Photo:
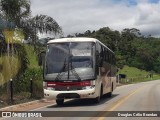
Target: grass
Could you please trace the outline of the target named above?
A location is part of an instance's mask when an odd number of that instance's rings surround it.
[[[0,58],[0,86],[6,83],[9,79],[14,77],[17,74],[20,67],[20,61],[19,61],[17,56],[15,55],[11,57],[11,56],[8,57],[6,53],[5,55],[1,55]],[[29,45],[24,45],[25,49],[27,53],[27,57],[29,61],[30,65],[29,63],[28,68],[32,68],[31,69],[33,68],[40,69],[40,67],[38,65],[37,59],[36,55],[37,56],[34,50],[33,46]]]
[[[126,78],[121,81],[123,83],[132,83],[143,82],[147,81],[160,79],[160,75],[158,74],[153,74],[153,77],[150,77],[150,75],[151,73],[144,70],[140,70],[140,69],[134,67],[124,66],[124,68],[119,71],[118,74],[126,74]]]
[[[33,46],[27,44],[24,46],[27,53],[27,57],[29,61],[29,63],[28,67],[31,68],[39,68],[37,59],[36,55],[37,56],[36,54]]]
[[[16,83],[18,82],[13,82],[14,86],[14,92],[13,94],[14,104],[21,103],[33,100],[34,99],[38,99],[42,97],[43,96],[43,92],[42,85],[43,87],[41,76],[42,74],[38,65],[37,56],[34,50],[33,46],[29,45],[24,45],[25,50],[27,54],[27,57],[29,61],[28,67],[25,72],[24,75],[25,76],[22,76],[19,83],[17,85]],[[11,78],[17,74],[21,64],[16,55],[12,57],[10,55],[8,58],[7,54],[4,54],[0,56],[0,108],[11,104],[10,101],[9,87],[8,85],[10,84],[4,84]],[[30,98],[30,93],[29,89],[30,85],[30,78],[33,78],[33,96],[34,97]],[[19,88],[22,90],[19,92],[15,91]]]
[[[13,57],[9,56],[9,57],[6,55],[4,55],[0,57],[0,63],[2,67],[0,71],[0,86],[6,83],[7,81],[15,76],[17,75],[15,74],[17,74],[20,67],[20,61],[19,61],[17,56],[11,56]]]
[[[150,73],[144,70],[141,70],[137,68],[133,67],[125,66],[124,67],[123,69],[119,71],[119,74],[126,74],[127,76],[127,78],[131,78],[140,77],[144,77],[148,75]]]

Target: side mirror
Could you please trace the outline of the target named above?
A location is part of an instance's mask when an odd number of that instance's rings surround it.
[[[45,51],[41,52],[38,56],[38,65],[41,66],[42,66],[45,58]]]

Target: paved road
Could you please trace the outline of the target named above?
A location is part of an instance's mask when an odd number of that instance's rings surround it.
[[[125,119],[130,120],[134,119],[141,120],[151,120],[149,119],[159,120],[160,118],[156,117],[115,117],[104,117],[110,115],[110,113],[106,112],[102,112],[102,111],[127,111],[122,114],[121,112],[119,114],[120,115],[126,115],[128,110],[129,111],[135,111],[136,115],[141,115],[141,113],[137,113],[136,111],[160,111],[160,80],[156,80],[156,81],[145,82],[143,83],[126,85],[118,87],[116,89],[113,93],[113,97],[111,98],[102,98],[101,102],[99,104],[95,104],[92,100],[70,100],[65,102],[64,105],[59,107],[55,104],[54,104],[37,109],[33,110],[34,111],[83,111],[81,112],[72,112],[68,113],[62,112],[58,112],[58,114],[63,115],[61,116],[68,114],[66,115],[76,116],[74,117],[63,117],[45,118],[45,120],[51,120],[49,119],[56,120],[105,120],[120,120],[118,119],[127,120]],[[89,117],[75,117],[77,116],[81,116],[85,115],[86,113]],[[97,115],[97,117],[91,117],[89,116]],[[35,118],[33,119],[40,120],[39,118],[37,119]],[[118,116],[118,113],[118,112],[115,114]],[[83,112],[85,111],[90,111],[88,112]],[[129,112],[128,115],[130,115],[131,114]],[[95,111],[97,112],[95,114],[94,110]],[[132,116],[134,114],[132,113],[131,113]]]

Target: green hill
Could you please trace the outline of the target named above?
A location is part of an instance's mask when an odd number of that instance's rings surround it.
[[[18,72],[18,71],[20,67],[20,61],[18,60],[18,56],[15,55],[13,56],[10,55],[8,58],[7,54],[4,54],[0,56],[0,86],[4,84],[11,78],[15,77]],[[38,70],[41,68],[38,65],[37,57],[36,56],[36,52],[35,54],[33,46],[29,45],[24,45],[26,53],[27,53],[27,57],[29,62],[28,67],[30,69],[34,69]]]
[[[11,57],[10,55],[9,57],[6,55],[4,55],[0,57],[0,67],[1,65],[0,74],[0,86],[4,84],[11,78],[15,77],[18,72],[18,71],[20,67],[20,61],[19,61],[17,56],[16,55]]]
[[[159,74],[152,73],[154,72],[146,72],[148,71],[138,69],[134,67],[124,66],[122,70],[121,68],[118,73],[119,74],[125,74],[126,76],[126,78],[124,79],[122,79],[122,83],[131,83],[142,82],[152,80],[160,79],[160,75]],[[153,74],[153,77],[149,75],[152,75]]]

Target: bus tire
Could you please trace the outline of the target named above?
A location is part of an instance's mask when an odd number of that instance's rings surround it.
[[[112,97],[112,92],[109,92],[107,96],[110,97]]]
[[[95,98],[94,97],[94,102],[97,103],[101,102],[100,101],[100,96],[99,96]]]
[[[113,88],[113,84],[112,82],[111,92],[108,93],[108,97],[112,97]]]
[[[56,99],[57,106],[58,105],[63,105],[64,101],[64,99]]]

